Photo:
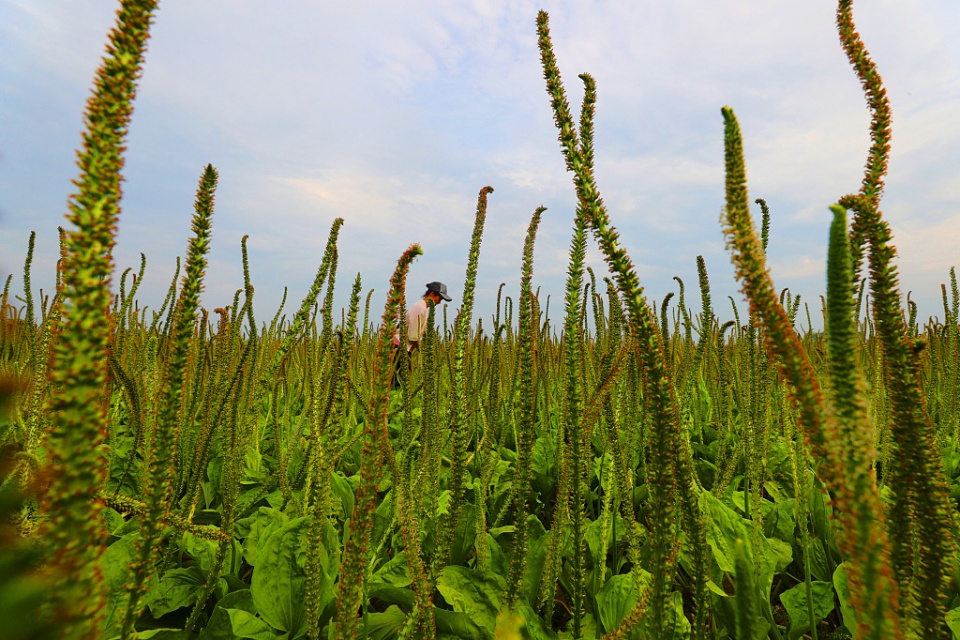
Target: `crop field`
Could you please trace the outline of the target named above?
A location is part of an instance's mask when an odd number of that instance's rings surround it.
[[[208,639],[391,638],[875,639],[960,637],[960,571],[957,554],[960,483],[960,293],[954,269],[942,276],[943,319],[923,320],[899,289],[892,236],[880,208],[891,119],[881,79],[853,24],[851,0],[839,0],[836,27],[872,113],[871,140],[862,185],[831,207],[826,293],[817,306],[825,330],[816,330],[799,298],[775,287],[765,263],[770,215],[765,202],[748,198],[742,140],[735,112],[723,107],[726,195],[721,223],[746,303],[722,301],[736,319],[720,322],[704,260],[698,256],[699,282],[655,302],[645,297],[638,270],[620,244],[593,173],[594,79],[583,73],[583,108],[575,119],[554,57],[546,12],[536,16],[541,59],[562,153],[577,196],[562,310],[551,313],[536,291],[534,243],[543,208],[533,211],[518,268],[520,296],[498,295],[495,316],[480,319],[472,313],[490,186],[480,189],[460,308],[431,305],[423,346],[409,355],[391,344],[395,330],[403,331],[408,270],[422,250],[414,244],[399,259],[389,284],[337,272],[340,219],[336,219],[310,291],[264,316],[255,306],[244,237],[244,279],[230,303],[211,311],[200,306],[219,173],[210,165],[200,171],[191,236],[161,309],[142,308],[137,296],[144,272],[113,273],[124,143],[155,1],[124,0],[87,108],[79,177],[63,229],[55,293],[35,297],[31,284],[34,237],[30,236],[21,283],[6,279],[0,312],[0,638]],[[599,276],[583,262],[591,237],[605,256],[610,277]],[[373,288],[389,288],[385,309],[370,309]],[[336,285],[350,290],[349,307],[334,309]]]

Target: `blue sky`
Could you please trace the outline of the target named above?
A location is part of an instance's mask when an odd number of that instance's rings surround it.
[[[493,185],[480,261],[475,314],[488,326],[500,282],[516,297],[523,235],[535,207],[547,205],[536,247],[534,279],[558,326],[575,197],[561,157],[536,50],[535,15],[540,7],[549,11],[555,50],[575,109],[581,94],[576,74],[589,70],[597,79],[596,172],[602,195],[651,299],[676,290],[675,275],[688,284],[688,305],[698,306],[695,256],[705,256],[718,314],[730,317],[728,294],[744,309],[719,224],[723,195],[722,105],[734,107],[744,133],[750,197],[766,197],[773,213],[769,262],[774,281],[808,299],[817,326],[824,279],[829,203],[859,187],[868,144],[869,113],[834,32],[835,3],[824,0],[671,0],[584,2],[481,1],[344,3],[163,0],[156,16],[128,142],[124,201],[115,256],[119,273],[147,254],[147,273],[138,299],[157,309],[188,239],[194,192],[202,167],[211,162],[220,172],[210,264],[202,303],[209,308],[228,305],[242,282],[239,239],[248,233],[257,316],[268,321],[289,286],[288,312],[304,296],[315,274],[332,220],[342,216],[337,303],[345,304],[353,277],[361,271],[365,290],[375,289],[371,314],[380,315],[388,278],[402,250],[418,241],[426,252],[411,269],[408,292],[411,301],[430,280],[443,280],[459,304],[477,194],[483,185]],[[73,153],[80,139],[82,109],[118,3],[106,0],[0,0],[0,277],[14,272],[16,292],[30,229],[38,234],[33,286],[51,291],[58,233],[76,171]],[[883,210],[893,229],[904,291],[912,290],[922,316],[941,315],[940,286],[960,257],[960,4],[953,0],[861,0],[853,7],[858,27],[885,80],[895,117],[891,161]],[[599,276],[607,273],[594,244],[588,258]]]

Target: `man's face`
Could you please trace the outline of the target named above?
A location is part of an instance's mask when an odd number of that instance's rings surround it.
[[[427,298],[432,301],[434,305],[439,305],[442,300],[441,296],[437,292],[431,291],[428,294]]]

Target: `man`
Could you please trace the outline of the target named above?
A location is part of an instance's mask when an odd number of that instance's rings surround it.
[[[426,291],[423,296],[407,309],[406,319],[407,331],[406,349],[408,356],[418,349],[426,331],[428,318],[428,301],[432,301],[434,305],[438,305],[442,300],[449,302],[453,299],[448,295],[446,285],[440,282],[431,282],[426,285]],[[393,335],[394,355],[394,388],[399,387],[399,368],[402,357],[400,353],[401,340],[399,330]]]

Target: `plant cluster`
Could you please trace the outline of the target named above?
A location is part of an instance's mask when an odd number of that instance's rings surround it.
[[[256,323],[246,239],[240,243],[244,280],[231,302],[210,312],[200,305],[218,174],[209,164],[200,174],[190,243],[159,311],[141,307],[136,297],[147,263],[121,274],[118,295],[110,292],[125,137],[155,1],[123,0],[87,109],[79,178],[62,240],[56,292],[35,303],[31,282],[34,233],[28,242],[20,307],[10,298],[11,276],[0,299],[0,614],[6,638],[594,638],[949,638],[960,633],[956,522],[960,495],[960,301],[955,270],[943,288],[944,320],[917,325],[915,304],[902,308],[890,231],[879,209],[890,138],[890,115],[880,78],[855,29],[850,0],[838,0],[837,29],[873,113],[872,143],[861,189],[832,206],[823,331],[796,330],[800,298],[776,289],[765,262],[772,214],[761,198],[761,233],[751,219],[742,135],[733,109],[723,107],[727,198],[721,223],[749,309],[722,324],[713,308],[706,262],[697,256],[700,310],[687,308],[683,281],[658,304],[646,299],[637,269],[617,236],[594,175],[595,80],[583,73],[584,99],[575,123],[553,51],[546,12],[536,17],[541,61],[561,148],[577,197],[560,331],[554,328],[533,284],[535,235],[546,209],[534,210],[521,256],[518,303],[500,293],[489,330],[472,314],[490,186],[479,193],[461,308],[451,324],[431,304],[423,347],[412,355],[391,345],[402,325],[407,272],[422,249],[414,244],[398,259],[380,324],[370,323],[370,289],[360,322],[361,274],[357,274],[339,324],[333,317],[341,218],[335,219],[313,284],[289,320],[280,306],[270,322]],[[591,235],[602,250],[612,277],[599,280],[583,259]]]

